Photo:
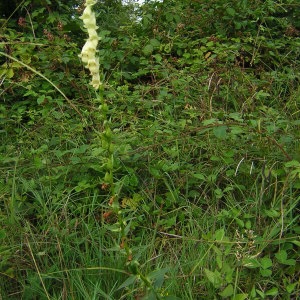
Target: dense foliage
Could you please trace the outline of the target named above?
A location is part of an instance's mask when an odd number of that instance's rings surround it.
[[[99,54],[104,87],[97,93],[89,84],[91,78],[78,56],[86,38],[80,16],[83,10],[83,1],[23,1],[0,2],[0,299],[271,299],[296,299],[300,292],[299,278],[300,122],[300,7],[297,0],[239,1],[211,0],[180,0],[146,1],[141,7],[133,1],[99,1],[95,7],[99,29]]]

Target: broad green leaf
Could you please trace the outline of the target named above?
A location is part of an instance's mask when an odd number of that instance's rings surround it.
[[[149,170],[150,174],[154,176],[155,178],[159,178],[161,177],[161,173],[158,169],[154,167],[150,167]]]
[[[270,277],[272,274],[272,270],[268,269],[260,269],[260,274],[264,277]]]
[[[213,118],[211,119],[205,120],[201,123],[205,126],[212,124],[217,123],[217,119]]]
[[[288,293],[292,293],[297,285],[299,283],[296,282],[291,284],[290,284],[286,286],[286,290]]]
[[[229,7],[226,9],[227,14],[231,16],[233,16],[237,13],[236,12],[233,8]]]
[[[222,278],[220,273],[216,270],[213,272],[208,269],[204,269],[205,274],[208,279],[213,285],[215,288],[219,288],[221,286],[222,282]]]
[[[275,256],[280,263],[286,261],[287,257],[287,252],[284,250],[280,250],[279,252],[275,254]]]
[[[247,299],[248,295],[249,294],[237,294],[231,299],[234,300],[243,300]]]
[[[151,55],[154,49],[153,45],[152,44],[148,44],[143,48],[143,52],[146,56]]]
[[[260,261],[261,266],[264,270],[265,269],[272,267],[273,263],[272,265],[272,261],[271,259],[267,257],[263,257]]]
[[[44,95],[42,95],[37,98],[37,103],[40,104],[44,103],[46,100],[46,96]]]
[[[225,139],[227,135],[227,131],[228,127],[223,125],[224,126],[218,126],[213,128],[213,132],[216,137],[220,139]]]
[[[300,162],[296,160],[291,160],[293,161],[290,161],[286,163],[285,162],[285,167],[291,168],[289,167],[295,167],[299,168],[300,166]]]
[[[151,38],[150,43],[154,48],[159,48],[160,44],[160,42],[156,39],[152,39]]]
[[[296,265],[296,260],[294,259],[288,259],[283,262],[281,263],[287,265],[292,266]]]
[[[259,268],[260,266],[260,264],[256,258],[245,258],[243,261],[243,266],[250,268]]]
[[[154,57],[157,62],[161,62],[162,60],[162,56],[159,54],[155,54]]]
[[[232,296],[234,291],[233,286],[232,284],[229,284],[223,291],[218,294],[222,297],[225,298]]]

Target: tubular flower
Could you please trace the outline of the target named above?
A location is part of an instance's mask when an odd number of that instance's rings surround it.
[[[88,32],[88,38],[85,44],[82,49],[81,53],[79,56],[87,69],[89,69],[92,76],[92,80],[90,84],[97,90],[101,84],[99,70],[99,59],[96,55],[99,38],[96,30],[98,29],[96,23],[96,19],[95,14],[92,10],[92,6],[97,2],[94,0],[86,0],[85,4],[86,8],[85,8],[81,17],[79,18],[83,20],[84,26]]]

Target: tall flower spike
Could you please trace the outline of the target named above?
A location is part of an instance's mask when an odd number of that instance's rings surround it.
[[[86,0],[85,4],[86,8],[85,8],[81,17],[79,18],[83,20],[84,26],[88,32],[88,38],[85,44],[82,49],[81,53],[79,56],[87,69],[89,69],[92,76],[92,80],[90,84],[97,90],[101,84],[99,70],[99,57],[96,57],[97,48],[99,37],[96,30],[98,29],[96,23],[96,19],[95,14],[92,10],[92,6],[97,2],[94,0]]]

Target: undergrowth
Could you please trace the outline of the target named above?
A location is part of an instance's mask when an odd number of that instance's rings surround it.
[[[88,86],[89,80],[77,58],[80,41],[65,36],[69,31],[59,31],[54,20],[46,20],[47,34],[37,27],[23,27],[21,32],[9,22],[1,27],[0,156],[0,299],[257,299],[298,299],[300,292],[299,279],[299,194],[300,182],[299,127],[299,29],[297,23],[284,14],[278,2],[270,1],[262,7],[257,0],[247,7],[237,4],[230,8],[220,0],[211,4],[167,1],[164,3],[148,3],[140,9],[141,19],[132,25],[131,21],[117,32],[100,29],[102,66],[105,78],[101,96]],[[191,11],[202,8],[202,31],[197,31],[198,16]],[[38,20],[39,12],[36,8],[28,14]],[[208,30],[214,24],[215,35]],[[282,5],[287,12],[294,8]],[[32,42],[33,32],[37,38]]]

